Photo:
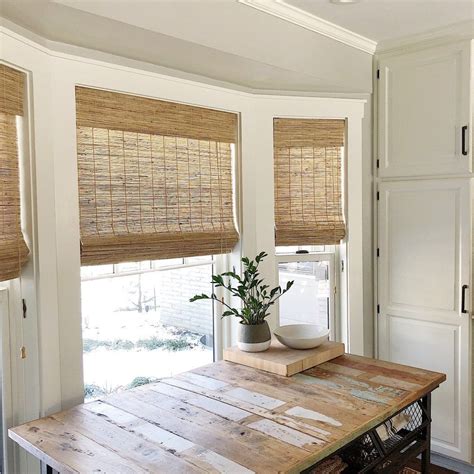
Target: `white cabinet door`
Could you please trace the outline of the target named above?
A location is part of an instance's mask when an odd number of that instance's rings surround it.
[[[434,451],[465,461],[470,461],[471,425],[470,407],[472,391],[470,369],[470,337],[471,315],[462,311],[463,285],[470,285],[470,178],[409,181],[382,183],[379,188],[379,281],[378,350],[380,359],[445,373],[448,379],[433,393],[433,421],[432,438]],[[469,288],[464,295],[468,306]]]
[[[470,42],[466,41],[443,47],[439,47],[379,60],[378,103],[379,140],[378,144],[379,176],[384,177],[401,177],[455,174],[471,171],[471,95],[470,90],[471,74],[470,69],[471,47]]]

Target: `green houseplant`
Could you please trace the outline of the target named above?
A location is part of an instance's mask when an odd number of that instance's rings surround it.
[[[269,314],[269,308],[285,293],[290,289],[294,282],[290,280],[284,289],[278,286],[270,290],[268,285],[264,284],[264,280],[260,277],[259,264],[268,255],[264,252],[260,252],[253,261],[246,257],[242,257],[243,271],[242,276],[238,275],[235,270],[212,276],[212,283],[216,288],[223,287],[233,296],[241,300],[241,308],[234,308],[217,297],[214,292],[210,295],[202,294],[196,295],[190,299],[191,302],[202,300],[213,300],[218,302],[226,308],[221,317],[233,316],[240,319],[238,345],[240,349],[249,352],[260,352],[269,348],[271,341],[271,335],[266,318]]]

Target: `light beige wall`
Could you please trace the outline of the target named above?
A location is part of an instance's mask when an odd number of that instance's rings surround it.
[[[367,277],[369,266],[363,260],[370,242],[365,236],[371,228],[362,221],[369,218],[370,197],[366,190],[370,158],[368,137],[370,120],[365,119],[362,142],[361,125],[364,103],[357,99],[258,95],[165,76],[147,71],[55,52],[30,41],[5,28],[1,33],[2,59],[28,70],[31,89],[30,103],[32,115],[32,149],[34,158],[33,189],[35,260],[38,270],[32,283],[36,285],[39,334],[39,346],[40,414],[46,414],[82,401],[82,359],[80,293],[79,219],[78,213],[74,85],[79,84],[238,112],[241,117],[241,188],[242,254],[255,255],[257,251],[266,250],[270,256],[263,272],[267,280],[276,282],[274,253],[273,204],[273,140],[272,120],[273,116],[284,116],[348,118],[349,153],[348,174],[350,237],[348,244],[350,257],[345,269],[351,273],[349,287],[350,331],[352,352],[371,353],[371,335],[367,336],[368,319],[365,306],[366,286],[373,283]]]

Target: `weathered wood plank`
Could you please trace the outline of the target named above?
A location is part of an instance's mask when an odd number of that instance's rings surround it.
[[[222,378],[233,385],[256,390],[261,393],[271,395],[277,393],[282,401],[296,405],[303,405],[308,408],[321,411],[331,417],[344,416],[347,412],[347,418],[354,423],[363,423],[367,416],[375,416],[380,410],[379,404],[356,398],[349,393],[339,390],[334,390],[324,385],[304,383],[300,378],[304,374],[298,374],[290,378],[272,375],[261,371],[257,378],[251,369],[241,366],[232,366],[218,367],[208,366],[196,369],[200,373]],[[309,382],[313,382],[314,378],[308,377]],[[181,378],[183,374],[176,378]]]
[[[232,421],[240,421],[251,415],[251,413],[231,404],[222,402],[222,401],[204,396],[196,392],[183,389],[177,387],[173,390],[179,394],[178,398],[187,404],[205,410],[210,413]],[[142,391],[156,390],[156,392],[160,392],[166,395],[170,395],[170,388],[166,391],[161,390],[163,383],[149,386],[141,390],[140,389],[134,392],[138,394]],[[172,401],[164,399],[162,401],[166,406]],[[206,389],[199,387],[204,393]],[[176,406],[169,407],[173,410],[177,407]]]
[[[409,382],[405,380],[401,380],[390,377],[379,375],[381,376],[370,377],[370,381],[374,383],[381,384],[392,387],[399,388],[406,391],[414,391],[422,389],[423,387],[420,383]]]
[[[214,378],[202,376],[196,373],[188,372],[186,377],[189,378],[192,383],[198,386],[209,389],[216,390],[223,388],[229,384],[226,383]]]
[[[286,402],[274,398],[260,393],[249,390],[244,388],[236,387],[226,391],[227,396],[243,401],[248,401],[252,404],[267,409],[274,409],[279,407],[285,404]]]
[[[421,383],[426,389],[431,388],[435,388],[441,383],[446,380],[446,375],[422,369],[389,362],[378,359],[373,359],[360,356],[350,355],[346,354],[331,361],[331,363],[341,365],[362,371],[367,377],[381,375],[385,375],[392,378],[409,381],[416,383]]]
[[[315,399],[320,403],[324,403],[335,408],[353,413],[359,413],[363,415],[369,415],[378,412],[380,408],[378,403],[372,402],[366,399],[354,397],[349,390],[344,390],[343,386],[339,387],[335,384],[321,382],[310,376],[305,376],[306,372],[289,377],[282,377],[260,371],[257,377],[254,369],[243,366],[233,365],[221,366],[217,364],[198,368],[193,371],[202,375],[206,375],[217,378],[239,387],[254,387],[263,394],[273,394],[277,391],[281,399],[288,402],[299,402],[303,400]],[[187,374],[180,374],[176,378],[180,379]]]
[[[336,390],[340,390],[350,394],[352,396],[363,400],[382,404],[389,405],[403,399],[406,394],[406,390],[399,389],[389,386],[367,380],[367,381],[337,373],[334,373],[323,368],[316,367],[295,376],[301,379],[305,379],[306,383],[315,383],[324,385]]]
[[[16,442],[21,447],[40,461],[50,466],[55,470],[63,474],[75,474],[80,472],[80,471],[65,463],[60,455],[58,457],[58,448],[56,439],[50,440],[48,435],[36,439],[28,434],[26,434],[19,428],[23,428],[26,425],[21,425],[23,426],[8,430],[9,438]],[[78,460],[73,460],[76,465]]]
[[[100,471],[105,473],[178,472],[241,473],[298,472],[325,457],[432,390],[445,380],[445,375],[357,356],[344,355],[293,377],[283,377],[228,362],[218,362],[152,385],[108,397],[103,401],[85,405],[11,429],[9,435],[29,452],[59,471],[69,473]]]
[[[322,393],[328,392],[329,398],[324,410],[318,410],[327,416],[329,407],[332,403],[331,397],[336,397],[335,403],[343,401],[343,406],[348,400],[352,400],[352,405],[350,410],[338,407],[339,415],[333,418],[342,420],[343,424],[341,430],[347,434],[337,433],[339,437],[335,444],[330,443],[331,447],[339,446],[339,441],[344,435],[352,439],[378,424],[410,402],[420,397],[418,392],[415,398],[410,399],[407,391],[390,390],[392,400],[386,404],[384,397],[373,396],[373,387],[369,384],[363,384],[364,391],[360,389],[358,378],[352,382],[343,384],[337,389],[330,386],[322,388],[319,383],[314,384],[314,380],[319,378],[304,375],[312,370],[291,377],[289,384],[294,387],[287,387],[287,378],[269,374],[260,371],[257,376],[248,367],[220,366],[213,365],[195,369],[196,372],[218,378],[230,383],[237,384],[243,387],[258,387],[258,391],[273,393],[278,384],[278,396],[285,401],[284,393],[296,391],[296,387],[293,382],[301,377],[311,382],[310,390],[304,392],[304,400],[299,404],[311,409],[309,405],[316,397],[318,405],[322,405],[320,400]],[[354,424],[354,418],[358,414],[363,416]],[[387,387],[376,385],[383,393]],[[318,388],[317,393],[311,393],[315,384]],[[293,401],[298,400],[298,394],[294,394]],[[297,391],[301,391],[301,385],[297,384]],[[441,374],[433,374],[436,379]],[[355,407],[362,407],[361,412]],[[326,447],[321,452],[327,452]],[[327,430],[335,433],[332,429]],[[351,405],[350,401],[347,405]]]
[[[324,444],[322,441],[307,435],[299,431],[267,419],[263,419],[251,423],[247,425],[253,429],[260,431],[272,437],[297,447],[308,449],[309,452],[314,451],[314,446]]]
[[[218,400],[224,403],[233,404],[233,406],[238,406],[247,412],[275,421],[289,427],[297,429],[305,433],[324,441],[328,442],[334,434],[318,427],[301,421],[295,417],[291,417],[277,411],[268,411],[268,410],[244,401],[240,401],[227,396],[224,392],[214,392],[196,387],[193,389],[212,399]],[[153,390],[176,398],[182,400],[187,400],[189,396],[190,392],[179,387],[172,385],[173,380],[167,380],[168,383],[157,384],[153,386]],[[248,421],[246,418],[244,421]]]
[[[232,461],[241,460],[242,466],[257,472],[270,472],[277,462],[283,466],[290,464],[301,456],[300,450],[290,445],[274,441],[251,429],[234,422],[213,417],[213,421],[209,421],[209,415],[202,410],[191,406],[192,412],[179,410],[173,412],[173,416],[163,407],[161,398],[154,398],[152,393],[143,391],[125,393],[112,397],[107,397],[106,402],[142,418],[168,431],[184,438],[203,448],[208,449]],[[246,452],[246,458],[242,457],[242,452]]]
[[[28,451],[60,472],[94,472],[115,473],[119,472],[124,474],[145,473],[149,471],[134,463],[124,458],[112,450],[104,447],[100,444],[72,429],[67,425],[60,422],[51,417],[45,417],[40,422],[36,421],[27,423],[19,427],[9,430],[10,437],[16,441]]]
[[[162,428],[156,424],[145,421],[137,416],[114,406],[103,402],[96,402],[87,405],[84,409],[108,418],[112,423],[137,435],[144,441],[148,441],[155,444],[155,447],[161,447],[167,452],[182,459],[187,462],[188,472],[195,472],[204,470],[206,472],[220,472],[218,466],[227,466],[233,469],[233,472],[253,472],[234,462],[212,451],[205,449],[184,437]],[[174,465],[173,459],[168,456],[168,463],[163,466]]]
[[[313,392],[305,393],[304,397],[297,391],[290,391],[280,390],[279,393],[285,399],[286,403],[278,408],[270,411],[259,406],[253,404],[252,400],[238,399],[228,396],[228,388],[217,391],[210,391],[176,379],[166,379],[162,381],[162,385],[171,385],[175,387],[185,387],[187,391],[192,391],[239,407],[245,410],[261,416],[281,423],[293,428],[296,427],[303,432],[313,435],[316,433],[327,435],[321,439],[328,440],[327,436],[329,431],[329,439],[332,435],[337,436],[339,430],[351,431],[354,426],[359,426],[367,417],[361,418],[354,409],[342,411],[330,404],[322,404]],[[322,411],[330,417],[334,418],[339,417],[348,421],[343,425],[341,422],[341,427],[336,429],[334,426],[329,426],[323,421],[309,420],[310,427],[307,423],[302,423],[300,419],[292,416],[286,416],[283,412],[284,410],[302,404],[308,409],[312,409],[316,411]],[[245,384],[241,381],[241,385],[252,387],[261,392],[274,393],[272,384],[249,382]],[[161,391],[166,391],[167,389],[158,383],[151,389]],[[306,431],[310,428],[311,432]],[[347,412],[347,416],[343,415]]]
[[[151,465],[153,472],[162,467],[164,472],[168,472],[168,466],[173,464],[173,472],[177,472],[181,467],[183,472],[194,472],[219,473],[222,466],[226,466],[233,472],[251,473],[251,471],[211,451],[207,450],[184,438],[161,428],[138,417],[111,405],[101,402],[95,402],[80,408],[105,417],[120,429],[127,430],[136,435],[141,442],[138,446],[139,451],[145,449],[145,455],[148,455],[150,451],[155,454],[158,447],[162,447],[169,454],[164,464],[155,462]],[[130,445],[126,444],[128,446],[127,453],[130,449]],[[177,465],[176,458],[180,458]],[[120,447],[126,445],[120,443]]]
[[[333,418],[327,416],[318,412],[301,407],[296,406],[286,410],[285,413],[293,416],[317,421],[321,421],[330,425],[338,427],[342,426],[341,422]]]
[[[133,462],[137,463],[149,472],[166,471],[166,466],[172,464],[176,473],[195,473],[204,471],[200,468],[179,458],[179,453],[194,446],[186,441],[179,443],[161,430],[139,418],[100,402],[93,402],[52,416],[53,418],[69,426],[73,430],[95,440],[96,442]],[[122,446],[128,446],[125,451]]]
[[[347,367],[343,365],[330,362],[326,362],[325,364],[324,362],[324,368],[333,372],[354,377],[356,377],[363,374],[364,372],[360,370],[349,367]]]
[[[208,450],[204,450],[196,456],[207,464],[211,466],[219,473],[251,474],[255,472],[248,469],[243,466],[232,461],[212,451]]]

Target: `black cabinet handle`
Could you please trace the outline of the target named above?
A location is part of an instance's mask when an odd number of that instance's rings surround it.
[[[462,141],[461,146],[462,155],[466,156],[468,154],[467,143],[468,145],[467,134],[468,126],[466,125],[462,127],[461,132],[461,137]]]
[[[461,304],[461,313],[468,313],[468,311],[465,307],[466,303],[466,290],[469,288],[468,285],[462,285]]]

